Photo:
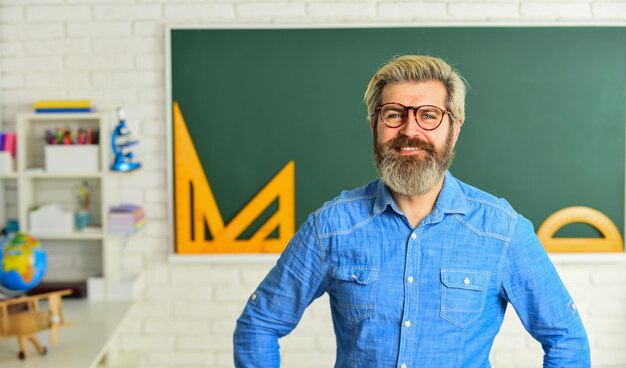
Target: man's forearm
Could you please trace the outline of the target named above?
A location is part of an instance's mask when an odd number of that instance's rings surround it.
[[[238,368],[248,368],[257,367],[278,368],[280,365],[280,360],[278,338],[276,334],[269,331],[264,331],[246,322],[239,320],[234,335],[234,350],[235,366]]]
[[[585,331],[581,324],[576,324],[570,327],[568,334],[559,340],[553,346],[543,346],[545,353],[543,367],[545,368],[560,367],[587,368],[591,367],[590,356],[590,349],[587,336]]]

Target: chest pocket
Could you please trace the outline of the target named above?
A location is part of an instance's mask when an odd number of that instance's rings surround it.
[[[333,270],[331,276],[333,279],[331,293],[331,299],[340,313],[348,320],[356,323],[374,315],[376,310],[376,292],[379,268],[363,266],[339,266]]]
[[[483,311],[490,277],[490,272],[484,272],[465,270],[454,270],[442,269],[441,273],[442,291],[440,316],[444,319],[460,327],[465,327],[479,318]]]

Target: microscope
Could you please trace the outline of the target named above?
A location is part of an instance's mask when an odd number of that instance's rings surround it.
[[[121,172],[126,172],[135,170],[141,168],[141,163],[134,161],[135,155],[127,149],[139,143],[139,140],[130,140],[131,133],[126,124],[126,120],[124,111],[121,107],[117,109],[119,123],[115,128],[111,137],[112,149],[115,156],[114,161],[111,166],[111,170]]]

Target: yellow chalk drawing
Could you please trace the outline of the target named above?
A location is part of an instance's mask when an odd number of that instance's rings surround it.
[[[295,165],[293,161],[288,162],[281,170],[228,224],[225,224],[194,146],[178,103],[174,102],[173,108],[174,136],[174,168],[176,247],[176,253],[181,254],[224,253],[279,253],[283,250],[294,233],[295,227]],[[276,198],[278,202],[278,210],[248,239],[237,239]],[[277,228],[279,236],[275,239],[267,237]],[[205,224],[213,238],[207,239]]]
[[[592,208],[580,206],[575,206],[562,209],[549,216],[544,222],[538,230],[537,235],[544,247],[549,252],[623,252],[623,241],[618,229],[615,225],[606,215]],[[554,236],[559,229],[571,223],[585,223],[595,227],[602,234],[602,238],[555,238]]]

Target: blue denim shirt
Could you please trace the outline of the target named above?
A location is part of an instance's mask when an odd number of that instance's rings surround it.
[[[234,337],[236,367],[280,367],[278,339],[294,329],[308,305],[325,292],[329,295],[337,347],[336,367],[491,367],[488,358],[493,341],[501,326],[508,303],[512,305],[529,333],[542,344],[544,351],[544,367],[590,367],[590,356],[587,336],[575,305],[535,234],[531,223],[513,210],[507,202],[463,183],[447,172],[443,187],[432,212],[414,229],[395,203],[385,185],[379,179],[357,189],[344,192],[311,215],[295,235],[274,267],[252,295],[238,321]]]

